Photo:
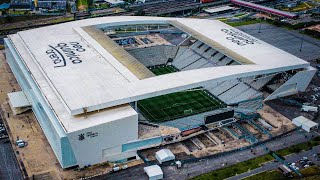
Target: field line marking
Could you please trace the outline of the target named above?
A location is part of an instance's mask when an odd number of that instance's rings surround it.
[[[158,120],[144,107],[140,102],[140,106],[153,118],[156,122]],[[139,105],[139,102],[138,103]]]

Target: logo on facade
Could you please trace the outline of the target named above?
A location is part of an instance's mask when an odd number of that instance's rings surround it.
[[[85,137],[89,138],[93,138],[98,136],[98,132],[94,132],[90,131],[91,132],[82,133],[78,135],[78,140],[81,141],[85,139]]]
[[[231,42],[235,43],[240,46],[251,45],[256,44],[254,43],[259,43],[258,40],[248,36],[248,35],[242,33],[242,32],[234,30],[235,29],[222,29],[220,30],[228,35],[226,38],[226,39],[231,41]]]
[[[59,43],[56,45],[49,45],[48,44],[49,48],[46,52],[46,53],[50,59],[54,64],[54,68],[64,67],[68,65],[66,64],[78,64],[83,62],[81,58],[80,57],[80,53],[84,52],[85,50],[82,45],[81,46],[79,42],[71,42],[67,43]]]
[[[81,141],[85,139],[85,134],[80,134],[79,136],[78,134],[78,139]]]

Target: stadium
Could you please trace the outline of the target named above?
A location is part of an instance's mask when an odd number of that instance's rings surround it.
[[[8,63],[18,82],[22,91],[9,93],[10,105],[14,112],[21,113],[31,108],[62,168],[77,166],[82,167],[108,161],[113,162],[121,162],[136,158],[138,150],[149,148],[176,142],[189,138],[195,132],[200,133],[206,130],[227,125],[236,121],[238,115],[253,112],[262,107],[264,101],[286,96],[305,91],[316,71],[309,63],[219,21],[213,20],[149,17],[126,17],[121,16],[89,19],[23,31],[9,36],[5,39],[6,55]]]

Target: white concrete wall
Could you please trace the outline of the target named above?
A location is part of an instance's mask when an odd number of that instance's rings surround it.
[[[297,73],[281,86],[265,99],[266,100],[270,100],[275,99],[281,97],[288,96],[294,94],[298,92],[304,92],[308,86],[317,70],[312,67],[308,67],[308,68],[304,70]]]
[[[67,134],[79,166],[82,167],[87,165],[91,165],[107,161],[114,161],[121,160],[126,158],[135,156],[136,151],[125,152],[127,153],[122,153],[122,144],[139,139],[138,138],[138,113],[130,116],[103,124],[89,128],[70,133]],[[79,140],[79,137],[82,133],[85,136],[83,140]],[[97,133],[97,136],[93,137],[90,137],[90,134],[94,134]]]

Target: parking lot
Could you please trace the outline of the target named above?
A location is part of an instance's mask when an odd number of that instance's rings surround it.
[[[259,34],[259,29],[260,23],[236,27],[239,29],[259,39],[268,43],[285,51],[294,55],[307,61],[314,60],[320,57],[320,41],[306,35],[303,35],[295,31],[289,30],[282,28],[277,27],[269,24],[261,24],[261,30]],[[302,48],[300,52],[301,41],[302,43]]]
[[[1,138],[0,141],[0,179],[11,180],[16,180],[23,179],[21,173],[21,172],[17,163],[17,161],[11,146],[9,139],[7,138]],[[2,124],[1,117],[0,118],[0,125]],[[2,137],[3,137],[4,133],[2,131],[1,136]]]

